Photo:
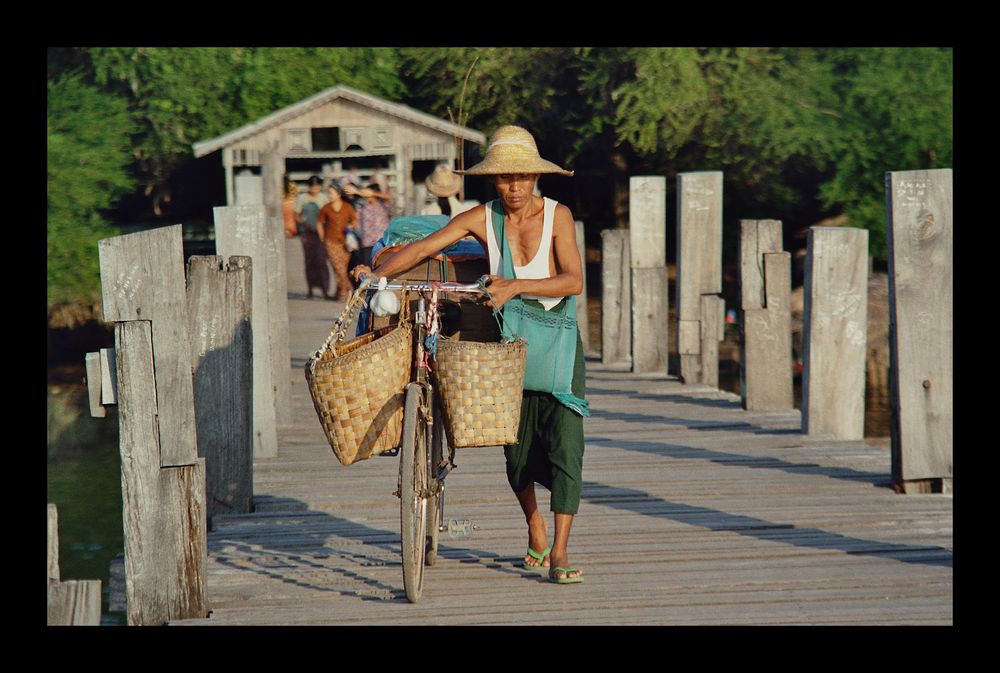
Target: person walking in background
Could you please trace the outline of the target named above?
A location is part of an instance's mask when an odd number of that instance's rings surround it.
[[[358,216],[353,206],[344,199],[340,186],[334,183],[329,186],[327,190],[329,201],[320,209],[317,221],[317,233],[324,243],[329,261],[334,270],[336,285],[336,300],[346,301],[353,286],[348,274],[348,266],[350,259],[350,252],[345,248],[346,229],[358,227]]]
[[[308,287],[307,297],[312,298],[314,288],[318,288],[326,299],[333,299],[329,293],[329,272],[326,249],[317,231],[317,222],[320,211],[329,199],[322,192],[322,180],[314,175],[308,180],[308,192],[299,195],[295,203],[295,221],[303,246],[306,282]]]
[[[295,207],[298,194],[298,186],[295,182],[285,180],[285,186],[284,195],[282,203],[282,213],[284,229],[286,238],[294,238],[297,233],[297,229],[295,215]]]
[[[422,209],[420,215],[434,215],[443,214],[452,217],[478,206],[478,202],[464,203],[456,197],[462,186],[462,178],[456,174],[445,164],[437,166],[432,174],[426,178],[425,185],[429,192],[436,197],[436,202],[429,204]]]
[[[369,183],[365,188],[358,190],[350,184],[344,188],[344,194],[358,197],[355,203],[360,225],[360,248],[351,254],[350,270],[359,265],[369,266],[371,262],[371,252],[374,245],[381,237],[389,225],[391,209],[392,197],[388,191],[382,191],[378,183]]]

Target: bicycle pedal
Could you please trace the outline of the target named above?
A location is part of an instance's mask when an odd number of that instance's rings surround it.
[[[479,528],[473,524],[472,519],[465,517],[458,518],[449,518],[447,528],[449,537],[454,538],[470,538],[474,529]]]

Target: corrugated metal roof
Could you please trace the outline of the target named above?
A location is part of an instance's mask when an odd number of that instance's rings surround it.
[[[343,85],[337,85],[294,104],[281,109],[254,122],[247,124],[225,134],[193,144],[194,157],[201,157],[262,132],[305,113],[314,108],[339,98],[343,98],[385,113],[455,136],[481,144],[485,143],[486,138],[483,133],[467,127],[461,126],[401,104],[392,102]]]

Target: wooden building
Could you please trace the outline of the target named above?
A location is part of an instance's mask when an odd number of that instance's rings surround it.
[[[384,179],[393,195],[396,214],[417,212],[427,196],[423,181],[439,162],[455,166],[460,141],[484,144],[486,139],[483,133],[343,85],[337,85],[220,136],[193,144],[194,156],[200,158],[219,151],[225,170],[227,205],[237,204],[235,176],[248,173],[262,175],[266,184],[265,194],[280,192],[281,173],[303,186],[311,175],[318,175],[328,182],[346,175],[352,169],[357,176],[368,182],[376,173]]]

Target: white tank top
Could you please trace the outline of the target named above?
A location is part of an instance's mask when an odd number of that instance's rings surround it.
[[[529,279],[551,278],[549,261],[551,248],[554,216],[557,201],[544,197],[543,228],[538,250],[533,258],[524,266],[514,266],[514,273],[516,278]],[[492,218],[492,201],[486,204],[486,232],[491,275],[503,276],[500,247],[494,233]],[[535,295],[521,294],[523,298],[532,299],[540,302],[546,310],[550,310],[561,301],[563,297],[548,297]]]

